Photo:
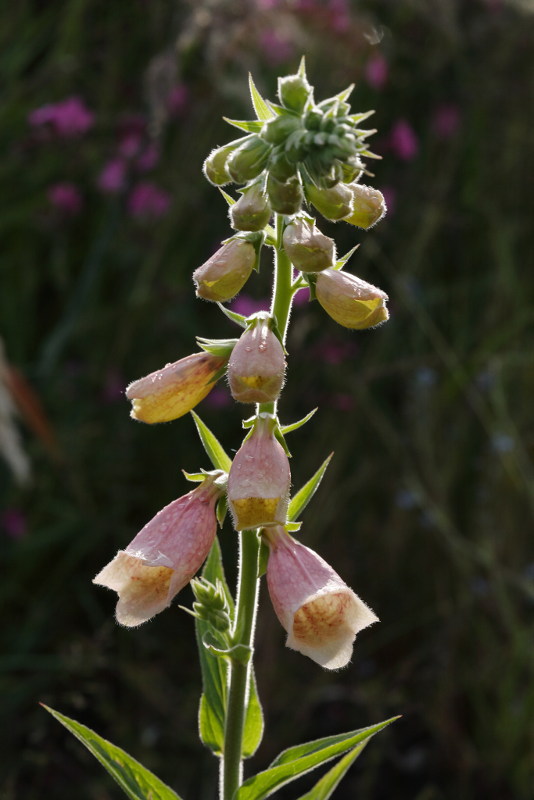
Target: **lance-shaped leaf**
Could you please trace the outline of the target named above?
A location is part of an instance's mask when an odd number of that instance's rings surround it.
[[[175,792],[152,773],[120,748],[101,737],[89,728],[62,714],[44,705],[42,706],[77,738],[95,757],[104,767],[131,800],[182,800]]]
[[[308,422],[313,416],[317,412],[317,407],[310,412],[303,418],[296,422],[288,425],[284,425],[280,426],[280,431],[284,436],[288,433],[292,432],[296,430]]]
[[[325,473],[333,454],[331,453],[312,477],[294,496],[291,500],[289,505],[287,518],[291,521],[296,520],[300,513],[308,504],[318,487]]]
[[[258,133],[262,128],[264,123],[262,119],[254,120],[234,120],[223,116],[224,121],[233,126],[239,129],[242,129],[248,132],[254,133]]]
[[[354,253],[359,247],[359,244],[355,246],[343,256],[337,260],[335,265],[332,269],[338,270],[342,269],[347,262]]]
[[[363,750],[369,740],[365,740],[350,751],[333,767],[324,775],[310,791],[298,798],[298,800],[328,800],[331,796],[350,767]]]
[[[357,746],[364,742],[388,725],[396,718],[392,718],[376,725],[350,732],[308,742],[283,751],[266,771],[261,772],[245,781],[235,795],[235,800],[262,800],[268,797],[281,787],[321,765]]]
[[[244,727],[242,745],[242,758],[249,758],[254,754],[262,740],[264,725],[263,714],[257,690],[256,682],[252,662],[249,667],[249,694]]]
[[[195,412],[191,411],[199,436],[206,452],[215,468],[228,472],[232,462],[222,446],[215,436]]]
[[[249,89],[254,110],[259,120],[265,121],[271,119],[274,115],[267,102],[263,98],[256,87],[251,74],[249,72]]]

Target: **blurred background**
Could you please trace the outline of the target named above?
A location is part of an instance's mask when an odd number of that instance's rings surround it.
[[[237,135],[220,117],[250,118],[247,73],[251,71],[261,92],[274,100],[277,75],[294,71],[303,53],[318,100],[356,82],[352,110],[375,108],[373,149],[384,157],[371,165],[390,208],[386,219],[369,233],[320,221],[323,230],[337,239],[339,253],[362,243],[347,268],[390,294],[391,320],[377,331],[356,333],[338,327],[316,304],[298,303],[289,337],[290,372],[281,404],[282,422],[292,422],[319,405],[314,421],[290,439],[294,484],[298,489],[333,448],[335,456],[313,504],[304,512],[303,541],[329,561],[380,616],[382,622],[359,636],[351,667],[333,675],[283,646],[285,637],[264,591],[258,626],[258,681],[266,717],[266,736],[250,767],[261,770],[284,747],[309,738],[365,726],[399,713],[403,718],[371,742],[335,796],[363,800],[526,800],[532,797],[534,686],[532,665],[534,449],[533,289],[528,172],[532,173],[533,4],[527,0],[352,0],[200,0],[120,4],[89,0],[43,3],[21,1],[1,11],[1,98],[0,470],[1,756],[0,795],[7,800],[48,797],[111,800],[122,795],[98,764],[37,704],[40,700],[94,728],[146,764],[187,799],[215,797],[217,764],[197,740],[196,721],[200,683],[192,620],[175,606],[139,630],[120,630],[113,621],[114,595],[91,585],[91,579],[158,509],[189,489],[180,471],[209,467],[189,417],[153,429],[131,421],[123,393],[126,383],[195,350],[194,336],[234,337],[236,330],[212,305],[194,300],[191,274],[230,233],[225,202],[200,173],[207,152]],[[234,406],[221,383],[197,410],[230,452],[240,446],[243,409]],[[268,262],[232,306],[246,313],[268,305]],[[235,580],[236,537],[227,526],[221,535],[229,579]],[[309,786],[304,779],[276,797],[296,798]]]

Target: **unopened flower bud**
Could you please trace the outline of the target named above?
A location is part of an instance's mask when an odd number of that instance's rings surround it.
[[[267,416],[259,416],[255,422],[251,435],[244,442],[236,454],[230,469],[228,480],[228,499],[236,530],[240,530],[285,523],[289,500],[289,493],[291,477],[288,458],[282,446],[275,437],[273,430],[275,423],[274,418]]]
[[[270,219],[272,212],[267,195],[257,183],[245,189],[241,197],[234,205],[230,207],[229,212],[231,223],[235,229],[245,231],[260,231],[267,225]]]
[[[335,221],[347,217],[352,210],[352,192],[346,185],[340,183],[335,186],[330,188],[319,188],[311,184],[306,184],[306,192],[308,199],[314,206],[325,218]]]
[[[343,219],[344,221],[361,228],[368,229],[378,222],[386,214],[386,204],[383,194],[378,190],[374,188],[356,183],[352,183],[347,187],[351,190],[353,198],[353,209],[349,215]]]
[[[292,178],[285,182],[278,181],[270,172],[267,182],[267,190],[271,207],[276,212],[281,214],[290,215],[297,213],[301,209],[304,198],[302,187],[298,177]]]
[[[235,182],[242,184],[254,179],[263,171],[267,164],[272,147],[271,145],[258,136],[254,136],[245,142],[236,150],[230,156],[227,163],[228,171]]]
[[[132,401],[131,417],[146,423],[159,423],[174,420],[188,413],[211,391],[215,384],[214,379],[218,372],[225,363],[227,359],[202,351],[186,357],[131,383],[126,390],[126,397]]]
[[[232,181],[232,179],[227,169],[228,160],[231,154],[242,144],[244,140],[236,140],[212,151],[205,161],[203,166],[203,170],[206,177],[212,184],[219,186],[224,185]]]
[[[253,244],[249,241],[237,238],[227,242],[207,261],[195,270],[193,274],[197,297],[216,302],[224,302],[234,297],[242,288],[250,276],[256,261],[256,250]]]
[[[299,218],[292,221],[285,229],[283,235],[283,242],[286,253],[294,266],[304,272],[318,272],[333,265],[335,261],[335,242],[316,228],[315,223]]]
[[[168,606],[174,597],[191,579],[201,567],[209,552],[216,534],[217,525],[214,505],[222,491],[214,482],[215,476],[207,476],[201,486],[167,505],[141,530],[125,550],[119,551],[115,558],[98,573],[93,582],[116,591],[119,597],[116,609],[116,618],[119,623],[128,627],[135,627],[148,620]]]
[[[263,532],[270,549],[267,569],[267,580],[270,597],[276,614],[287,634],[286,646],[303,654],[327,669],[337,669],[346,665],[352,656],[353,644],[357,633],[378,620],[374,613],[345,583],[326,561],[313,551],[295,540],[281,527],[272,527]]]
[[[311,98],[313,90],[305,76],[297,74],[280,77],[278,80],[278,96],[283,106],[299,113],[303,111],[309,99]]]
[[[285,113],[266,122],[261,132],[262,137],[268,142],[275,145],[285,143],[287,137],[297,129],[302,127],[302,123],[300,117]]]
[[[275,334],[271,329],[271,320],[266,312],[255,316],[233,349],[228,365],[228,379],[233,398],[237,401],[247,403],[257,403],[274,401],[278,398],[283,385],[286,365],[283,347]]]
[[[336,322],[345,327],[359,330],[373,327],[387,320],[389,315],[385,302],[389,298],[382,290],[351,274],[336,269],[327,269],[317,275],[315,291],[318,301],[325,310]]]
[[[343,183],[348,184],[357,182],[363,173],[363,164],[357,156],[341,164],[342,178]]]
[[[284,153],[281,149],[277,148],[273,153],[269,161],[269,174],[282,183],[296,176],[296,164],[289,161]]]

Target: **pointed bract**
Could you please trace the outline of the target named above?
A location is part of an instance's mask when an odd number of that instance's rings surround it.
[[[116,609],[116,619],[122,626],[135,627],[150,619],[169,605],[174,597],[191,579],[201,567],[209,552],[216,534],[217,524],[214,507],[222,489],[214,484],[215,477],[208,475],[201,486],[164,507],[137,535],[125,550],[119,551],[113,560],[102,569],[94,579],[94,583],[116,591],[119,596]]]
[[[267,581],[270,595],[277,617],[288,634],[286,646],[303,654],[327,669],[337,669],[346,665],[351,659],[354,641],[357,633],[378,620],[374,613],[345,583],[326,561],[311,549],[294,540],[282,527],[272,527],[263,532],[270,549],[267,569]]]
[[[228,359],[205,352],[199,352],[186,357],[131,383],[126,390],[126,397],[132,401],[131,418],[147,423],[161,423],[176,419],[188,413],[208,394],[215,385],[214,378]]]
[[[229,505],[236,529],[240,530],[275,524],[284,524],[286,520],[291,478],[288,458],[283,448],[275,437],[273,431],[275,420],[267,415],[257,417],[251,435],[244,442],[236,454],[230,469],[227,488]]]

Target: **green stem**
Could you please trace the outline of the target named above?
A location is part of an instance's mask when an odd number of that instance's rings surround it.
[[[248,695],[252,658],[247,665],[232,660],[229,670],[229,686],[225,725],[224,752],[220,766],[220,793],[223,800],[231,800],[242,782],[242,747]],[[249,530],[240,533],[240,553],[237,604],[233,638],[234,644],[242,644],[253,649],[259,582],[257,575],[260,544],[259,532]],[[282,236],[284,223],[284,216],[276,214],[276,240],[274,270],[274,280],[271,313],[276,319],[283,342],[286,337],[294,291],[292,285],[292,265],[283,248]],[[276,414],[276,401],[257,405],[257,412]]]
[[[224,753],[221,763],[221,795],[224,800],[231,800],[240,784],[242,777],[242,746],[246,709],[248,701],[249,678],[252,661],[252,657],[246,665],[240,662],[232,661],[230,667],[229,689],[225,725],[225,736]],[[238,589],[235,627],[233,638],[235,644],[242,644],[252,648],[253,644],[259,584],[258,575],[258,563],[260,540],[256,530],[246,530],[239,533],[240,551]]]

